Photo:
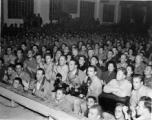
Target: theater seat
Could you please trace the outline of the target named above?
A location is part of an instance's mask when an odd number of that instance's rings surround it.
[[[108,112],[109,113],[114,114],[114,111],[117,103],[124,103],[126,105],[130,104],[129,103],[129,101],[130,97],[126,96],[128,97],[119,97],[113,94],[109,93],[104,93],[103,91],[103,93],[99,95],[98,100],[99,98],[99,103],[102,107],[104,111],[104,112]]]

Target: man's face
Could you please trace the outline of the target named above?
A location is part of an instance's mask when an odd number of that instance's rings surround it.
[[[135,90],[138,90],[143,84],[143,82],[140,82],[142,81],[138,78],[133,78],[133,86]]]
[[[100,116],[98,115],[98,111],[95,109],[90,109],[89,111],[88,118],[91,120],[99,120]]]
[[[33,52],[32,51],[28,51],[28,55],[27,53],[28,58],[32,58],[33,56]]]
[[[92,98],[88,98],[87,103],[88,108],[89,108],[95,104],[95,102]]]
[[[7,53],[9,56],[12,52],[11,48],[7,48]]]
[[[88,52],[88,56],[91,58],[94,54],[94,51],[93,50],[89,50]]]
[[[78,55],[78,50],[77,49],[73,49],[72,52],[72,53],[74,56]]]
[[[100,48],[99,51],[100,54],[104,53],[103,52],[103,48]]]
[[[113,54],[110,50],[107,55],[108,59],[111,59]]]
[[[36,53],[38,50],[36,46],[33,46],[33,51]]]
[[[139,54],[137,57],[136,55],[135,62],[136,64],[140,64],[142,60],[142,58]]]
[[[149,66],[147,66],[144,71],[145,76],[147,76],[152,75],[152,68]]]
[[[26,46],[23,44],[22,43],[21,48],[22,50],[26,50]]]
[[[45,59],[47,64],[49,64],[53,61],[52,60],[50,56],[46,56]]]
[[[12,75],[13,71],[14,70],[10,67],[8,67],[7,71],[8,75]]]
[[[17,64],[16,69],[17,74],[20,74],[22,72],[22,68],[19,64],[18,66]]]
[[[17,52],[17,56],[19,59],[22,55],[22,53],[19,49]]]
[[[116,77],[117,80],[119,81],[125,79],[125,77],[124,73],[120,70],[118,70]]]
[[[37,81],[38,81],[42,80],[44,76],[42,72],[43,71],[38,70],[36,74]]]
[[[96,67],[97,61],[95,57],[92,57],[91,60],[91,65],[95,65]]]
[[[87,73],[90,78],[95,76],[96,72],[95,73],[94,68],[89,67]]]
[[[69,52],[69,48],[67,47],[64,48],[64,53],[68,53]]]
[[[86,47],[84,46],[82,46],[81,50],[84,51],[86,50]]]
[[[62,93],[62,91],[61,90],[57,90],[56,95],[56,99],[59,100],[60,100],[64,97],[66,96]]]
[[[42,59],[40,55],[38,55],[37,57],[36,55],[36,60],[37,64],[40,64],[42,61]]]
[[[121,63],[124,63],[126,60],[126,56],[125,55],[121,55]]]
[[[69,71],[73,71],[76,67],[75,62],[74,61],[70,61],[69,64]]]
[[[147,111],[144,105],[144,101],[139,101],[137,108],[136,106],[137,114],[138,115],[140,116],[146,113]]]
[[[59,60],[59,63],[61,66],[65,64],[66,62],[65,57],[61,56]]]
[[[14,80],[13,84],[13,88],[16,88],[16,90],[19,86],[19,81],[18,80]]]

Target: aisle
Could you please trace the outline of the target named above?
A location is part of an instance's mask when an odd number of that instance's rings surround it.
[[[10,100],[6,99],[1,96],[0,97],[0,119],[11,119],[18,120],[16,119],[21,120],[44,120],[44,117],[32,111],[21,106],[19,106],[15,108],[7,107],[10,106]]]

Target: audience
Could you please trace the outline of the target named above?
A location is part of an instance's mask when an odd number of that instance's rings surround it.
[[[126,25],[121,23],[109,25],[103,24],[97,26],[94,22],[88,21],[84,23],[79,19],[72,20],[67,24],[63,25],[63,23],[53,25],[51,23],[42,27],[38,27],[37,29],[31,28],[28,30],[21,28],[14,28],[13,32],[10,28],[3,28],[0,45],[0,81],[4,82],[9,85],[11,84],[15,89],[21,88],[25,91],[32,89],[34,95],[40,98],[47,99],[53,98],[56,105],[64,109],[78,113],[82,112],[87,117],[92,120],[103,120],[103,111],[100,105],[97,105],[99,95],[104,92],[108,94],[113,94],[120,98],[130,97],[129,105],[127,108],[122,104],[117,104],[114,113],[116,120],[124,120],[128,114],[127,109],[137,109],[137,116],[134,114],[127,119],[131,118],[134,120],[150,120],[149,116],[151,112],[150,102],[152,97],[151,95],[152,83],[152,55],[151,51],[152,44],[151,39],[146,32],[142,32],[144,25],[129,24]],[[62,76],[61,81],[62,87],[55,87],[59,74]],[[52,92],[56,92],[54,96]]]

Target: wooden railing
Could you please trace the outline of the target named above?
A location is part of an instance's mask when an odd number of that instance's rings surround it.
[[[87,120],[87,118],[85,118],[81,115],[74,114],[74,113],[63,108],[58,107],[54,105],[53,101],[49,101],[49,102],[39,98],[35,96],[34,96],[28,92],[25,92],[21,90],[22,91],[13,88],[12,86],[9,86],[3,83],[0,83],[0,95],[1,95],[20,104],[26,107],[43,115],[47,117],[49,117],[50,120],[79,120],[84,119],[82,120]]]

